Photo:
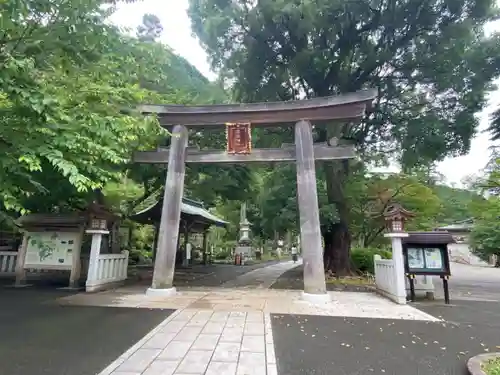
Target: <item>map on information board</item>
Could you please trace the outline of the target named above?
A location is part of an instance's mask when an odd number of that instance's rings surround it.
[[[436,248],[426,248],[425,250],[425,254],[426,268],[433,269],[442,269],[443,267],[442,253],[441,253],[440,249]]]
[[[25,267],[34,266],[38,268],[43,268],[43,266],[47,266],[51,268],[67,269],[71,269],[73,255],[79,242],[78,239],[81,233],[77,232],[32,232],[28,234],[26,255],[25,262]]]

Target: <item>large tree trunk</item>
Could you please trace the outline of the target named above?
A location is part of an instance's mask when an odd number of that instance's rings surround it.
[[[337,210],[339,218],[339,222],[329,225],[323,226],[323,233],[325,247],[324,250],[324,256],[325,270],[333,273],[338,276],[342,276],[351,274],[351,264],[350,257],[351,237],[349,231],[349,209],[344,192],[344,186],[347,175],[347,161],[333,162],[324,164],[328,200],[330,204],[334,204]]]
[[[324,258],[325,270],[333,273],[337,276],[343,276],[351,274],[350,259],[350,251],[351,239],[348,228],[344,223],[340,222],[328,226],[326,230],[323,234],[325,246],[324,251]]]

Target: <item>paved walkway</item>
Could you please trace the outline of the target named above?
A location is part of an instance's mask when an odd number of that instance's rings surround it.
[[[292,262],[285,262],[250,272],[219,288],[180,288],[178,294],[172,297],[156,297],[146,296],[144,287],[129,287],[93,294],[81,294],[60,299],[60,303],[69,305],[88,304],[106,306],[138,307],[153,309],[175,308],[179,309],[106,368],[100,375],[188,375],[290,375],[280,370],[275,354],[274,331],[271,321],[271,313],[276,313],[275,317],[303,314],[310,316],[347,316],[391,318],[397,320],[439,321],[433,317],[410,306],[400,306],[374,294],[330,292],[332,303],[315,305],[302,301],[300,291],[266,289],[285,271],[295,266]],[[299,340],[293,345],[303,347]],[[254,288],[243,287],[247,282]]]
[[[276,375],[277,371],[270,316],[259,312],[234,312],[183,310],[173,314],[104,370],[100,375],[182,375],[187,374],[210,375]]]
[[[433,375],[466,375],[465,361],[477,353],[500,350],[500,311],[493,282],[488,282],[496,277],[496,270],[488,269],[485,273],[475,269],[470,273],[455,272],[453,277],[462,290],[474,290],[473,297],[484,300],[454,299],[450,307],[438,302],[402,306],[370,293],[329,292],[333,302],[322,305],[312,305],[300,299],[301,291],[265,289],[285,270],[293,266],[288,261],[238,276],[235,280],[213,288],[187,286],[179,288],[178,295],[168,298],[145,296],[145,286],[130,286],[93,294],[73,294],[32,289],[23,290],[1,289],[0,294],[2,304],[9,307],[0,309],[0,329],[3,339],[0,343],[0,373],[12,375],[30,374],[85,375],[229,375],[378,374]],[[492,302],[488,302],[480,288],[485,279]],[[254,288],[245,288],[244,282],[250,283]]]
[[[227,288],[270,288],[273,283],[275,283],[282,274],[289,270],[299,266],[303,263],[300,259],[296,264],[292,261],[279,263],[266,267],[253,270],[223,284],[222,287]]]

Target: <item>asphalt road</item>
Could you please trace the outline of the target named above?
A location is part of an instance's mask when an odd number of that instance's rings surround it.
[[[455,263],[451,263],[451,270],[452,274],[449,281],[451,300],[489,301],[500,301],[500,268],[472,266]],[[435,291],[438,298],[442,298],[442,281],[438,278],[434,278]]]
[[[412,321],[293,315],[272,315],[272,324],[279,375],[367,375],[371,374],[398,375],[468,375],[465,364],[469,357],[487,350],[494,351],[500,343],[500,331],[483,326]]]
[[[439,279],[435,280],[435,287],[438,300],[431,302],[419,302],[411,305],[443,320],[443,323],[436,323],[413,321],[289,315],[272,315],[272,324],[279,375],[322,374],[348,375],[383,374],[406,375],[468,375],[465,365],[467,360],[474,355],[486,352],[500,351],[500,269],[462,265],[453,263],[450,283],[451,305],[445,306],[442,300],[442,291]]]
[[[94,375],[98,373],[174,311],[172,310],[155,310],[77,306],[59,306],[55,299],[68,294],[57,290],[43,288],[15,289],[0,288],[0,374],[5,375]]]

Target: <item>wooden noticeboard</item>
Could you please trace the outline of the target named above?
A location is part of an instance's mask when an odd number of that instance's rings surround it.
[[[48,269],[71,270],[73,259],[73,254],[77,252],[76,246],[79,246],[79,232],[57,232],[48,231],[46,232],[31,232],[27,233],[27,246],[25,262],[25,268],[42,269]]]
[[[406,272],[415,275],[450,275],[450,270],[447,247],[446,246],[438,245],[433,246],[430,244],[424,246],[418,245],[406,244],[404,254]]]
[[[250,123],[228,123],[226,127],[227,152],[230,154],[249,154],[251,151],[251,127]]]
[[[403,239],[403,252],[405,267],[405,272],[410,284],[410,297],[411,301],[415,301],[415,285],[414,280],[417,275],[438,275],[443,281],[443,286],[445,301],[446,305],[450,303],[448,283],[448,279],[451,274],[451,270],[447,245],[454,242],[452,236],[447,232],[433,231],[435,232],[419,232],[409,233],[409,236]]]

